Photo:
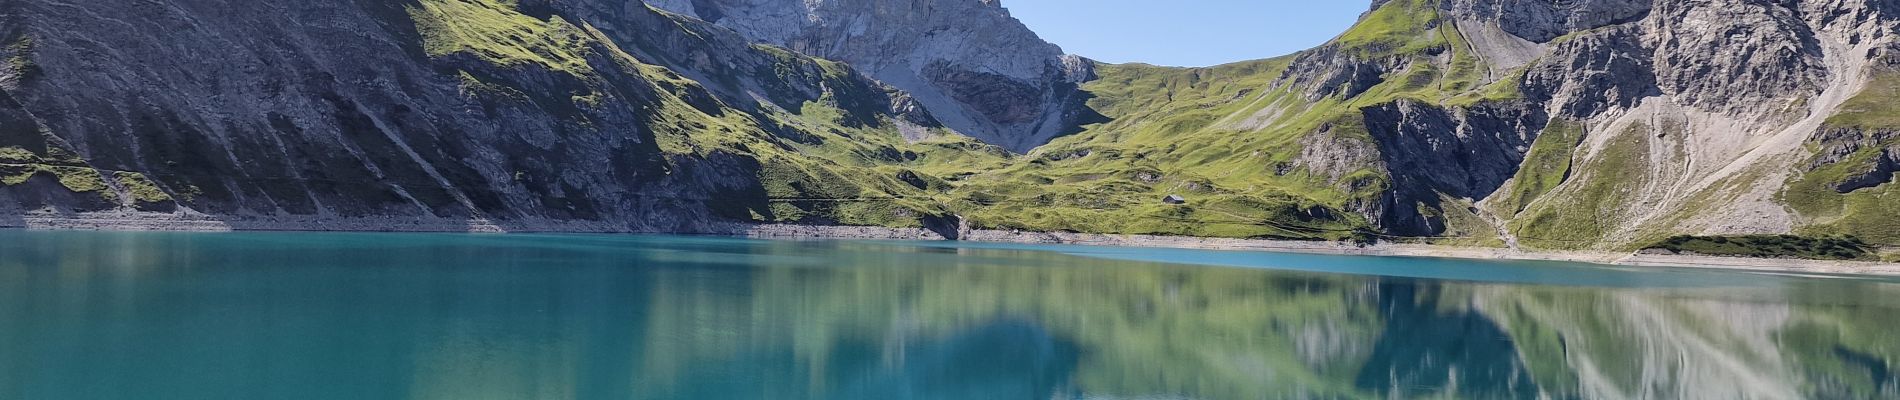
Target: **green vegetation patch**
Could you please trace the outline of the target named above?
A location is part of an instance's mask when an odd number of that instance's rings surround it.
[[[1493,207],[1502,215],[1514,215],[1525,210],[1530,204],[1566,181],[1570,176],[1576,149],[1584,137],[1584,130],[1580,124],[1562,120],[1553,120],[1534,142],[1523,163],[1509,186],[1501,193],[1502,197],[1493,203]]]
[[[1814,219],[1811,225],[1798,229],[1799,233],[1810,235],[1849,234],[1878,243],[1890,245],[1900,242],[1900,224],[1893,223],[1900,220],[1900,193],[1890,184],[1846,194],[1835,193],[1831,188],[1819,187],[1811,181],[1797,180],[1782,195],[1782,201],[1806,216]]]
[[[154,204],[170,202],[173,198],[143,174],[134,172],[121,172],[114,173],[115,180],[140,204]]]
[[[1436,32],[1431,29],[1438,25],[1438,11],[1435,0],[1393,0],[1371,12],[1333,42],[1345,49],[1370,54],[1418,53],[1442,47],[1443,43],[1435,39]]]
[[[55,175],[62,186],[76,193],[89,193],[102,192],[109,195],[111,191],[102,174],[96,169],[77,167],[49,167],[43,167],[43,169]]]
[[[1790,179],[1777,199],[1811,221],[1809,225],[1798,230],[1803,235],[1853,235],[1875,243],[1891,245],[1900,243],[1900,225],[1891,221],[1900,221],[1900,193],[1890,181],[1845,193],[1840,192],[1842,184],[1853,179],[1867,179],[1866,174],[1876,170],[1886,156],[1885,150],[1900,144],[1893,138],[1882,140],[1883,134],[1900,130],[1900,86],[1900,72],[1886,72],[1878,75],[1864,91],[1846,102],[1838,113],[1826,122],[1828,133],[1841,136],[1838,140],[1857,143],[1858,149],[1830,163],[1819,165]]]
[[[1175,68],[1136,64],[1097,66],[1100,78],[1083,86],[1097,96],[1088,105],[1113,120],[1089,127],[1085,132],[1060,139],[997,169],[957,179],[953,206],[980,228],[1108,233],[1309,239],[1343,239],[1367,223],[1357,214],[1341,211],[1351,199],[1373,195],[1341,189],[1331,178],[1290,166],[1301,156],[1301,139],[1326,125],[1337,137],[1366,137],[1356,118],[1339,117],[1339,100],[1327,99],[1323,110],[1276,84],[1293,58],[1285,57],[1202,68]],[[1169,195],[1184,195],[1188,205],[1168,205],[1160,200]],[[1355,175],[1346,179],[1373,183],[1383,179]]]
[[[1869,142],[1874,145],[1865,146],[1836,162],[1822,165],[1791,178],[1778,197],[1778,201],[1788,206],[1810,221],[1809,225],[1800,229],[1800,233],[1810,235],[1827,235],[1834,234],[1853,235],[1881,244],[1900,244],[1900,225],[1891,222],[1900,220],[1900,191],[1890,182],[1845,193],[1839,191],[1840,185],[1853,177],[1869,173],[1884,156],[1883,149],[1894,143]],[[1860,140],[1872,140],[1864,137]]]
[[[33,61],[32,56],[36,46],[34,39],[30,36],[22,36],[4,48],[7,55],[5,65],[17,79],[27,79],[37,75],[40,71],[38,65]]]
[[[110,202],[116,201],[117,196],[108,184],[100,171],[89,167],[58,166],[35,164],[0,164],[0,184],[8,186],[24,184],[38,176],[51,176],[64,188],[76,194],[96,196],[100,199]]]
[[[1790,258],[1836,260],[1875,260],[1877,250],[1860,238],[1849,236],[1823,237],[1810,237],[1790,235],[1752,235],[1748,236],[1677,236],[1647,247],[1654,250],[1664,250],[1674,253],[1688,253],[1702,255],[1765,258]]]
[[[1882,129],[1900,128],[1900,72],[1888,71],[1876,74],[1865,89],[1842,104],[1838,113],[1832,116],[1826,121],[1826,125],[1837,128]]]
[[[41,171],[39,165],[15,164],[0,164],[0,185],[10,186],[23,184]]]
[[[38,164],[43,162],[40,157],[32,152],[19,147],[0,147],[0,164]]]
[[[1632,126],[1629,130],[1608,141],[1580,171],[1588,171],[1576,184],[1564,185],[1540,197],[1549,197],[1544,201],[1531,204],[1511,224],[1512,230],[1519,236],[1521,243],[1537,248],[1576,249],[1594,246],[1611,234],[1618,221],[1622,205],[1631,203],[1633,193],[1647,181],[1646,168],[1650,164],[1648,137],[1643,126]]]
[[[516,0],[423,0],[407,7],[423,38],[424,49],[432,58],[456,54],[468,54],[496,65],[507,67],[534,65],[551,70],[587,76],[592,70],[586,59],[592,39],[586,31],[558,16],[543,20],[519,12]]]

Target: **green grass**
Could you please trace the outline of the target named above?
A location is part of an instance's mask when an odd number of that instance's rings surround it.
[[[144,204],[155,204],[169,202],[174,199],[144,175],[136,172],[121,172],[114,173],[114,180],[128,192],[137,203]]]
[[[37,164],[42,163],[40,157],[32,152],[19,147],[0,147],[0,164]]]
[[[1808,237],[1789,235],[1752,235],[1748,236],[1719,236],[1713,237],[1691,236],[1677,236],[1646,247],[1676,253],[1688,253],[1702,255],[1764,258],[1789,258],[1839,260],[1874,260],[1878,258],[1870,245],[1861,239],[1849,236],[1841,237]]]
[[[586,59],[593,39],[585,31],[556,15],[546,21],[518,12],[516,0],[420,0],[408,9],[423,37],[424,50],[431,56],[438,57],[459,54],[466,54],[503,67],[533,66],[553,71],[575,74],[591,74],[592,68]]]
[[[1858,236],[1870,241],[1887,245],[1900,244],[1900,226],[1893,221],[1900,221],[1900,192],[1891,184],[1846,194],[1835,193],[1831,188],[1815,187],[1810,181],[1800,180],[1792,184],[1782,195],[1784,203],[1801,212],[1804,217],[1812,218],[1812,223],[1797,230],[1800,234],[1816,235],[1845,234]]]
[[[1877,74],[1863,91],[1842,104],[1840,111],[1826,121],[1826,126],[1838,128],[1851,128],[1868,130],[1900,128],[1900,100],[1900,80],[1900,72],[1886,71]]]
[[[87,167],[61,166],[57,165],[0,163],[0,185],[8,186],[23,185],[36,177],[45,176],[53,178],[59,185],[72,193],[96,198],[109,203],[116,202],[117,194],[108,184],[99,170]]]
[[[1896,145],[1893,139],[1881,141],[1875,136],[1878,132],[1900,130],[1900,101],[1900,73],[1887,72],[1880,75],[1862,92],[1845,103],[1841,111],[1826,122],[1826,128],[1838,133],[1859,136],[1840,139],[1858,142],[1859,149],[1836,162],[1822,165],[1791,177],[1777,199],[1809,220],[1809,224],[1799,229],[1799,233],[1807,235],[1853,235],[1875,243],[1891,245],[1900,243],[1900,225],[1892,222],[1900,220],[1900,193],[1891,182],[1842,194],[1837,188],[1851,177],[1871,170],[1883,155],[1882,149]]]
[[[19,164],[0,164],[0,185],[11,186],[24,184],[41,171],[39,165]]]
[[[478,77],[466,71],[458,71],[458,77],[461,83],[462,94],[468,97],[506,99],[521,102],[529,101],[529,96],[521,91],[508,86],[484,82]]]
[[[40,73],[39,67],[32,59],[36,46],[34,39],[30,36],[22,36],[6,46],[5,53],[9,54],[5,62],[6,67],[16,79],[22,80],[31,78]]]
[[[1522,67],[1516,70],[1508,72],[1503,78],[1472,91],[1453,96],[1446,102],[1451,105],[1470,105],[1491,102],[1505,102],[1521,100],[1525,97],[1522,92],[1521,85],[1528,72],[1528,67]],[[1463,57],[1475,59],[1475,57],[1466,56],[1462,53],[1458,53]]]
[[[1295,217],[1317,206],[1334,216],[1348,194],[1303,175],[1278,176],[1271,167],[1299,156],[1299,131],[1317,128],[1324,113],[1284,112],[1296,121],[1302,128],[1261,130],[1242,126],[1264,110],[1298,102],[1290,92],[1269,90],[1291,61],[1290,57],[1203,68],[1184,69],[1136,65],[1103,65],[1097,70],[1101,78],[1084,86],[1097,96],[1090,105],[1114,120],[1077,135],[1060,139],[1003,170],[974,177],[961,192],[1000,195],[1007,204],[994,212],[999,220],[1034,207],[1059,208],[1039,211],[1041,217],[1012,221],[1026,229],[1061,228],[1071,220],[1114,220],[1061,230],[1240,236],[1338,237],[1342,234],[1301,232],[1300,226],[1345,231],[1358,224],[1337,219],[1316,223]],[[1179,192],[1190,197],[1214,197],[1212,202],[1197,202],[1186,211],[1156,207],[1161,197]],[[1038,198],[1083,199],[1065,202],[1038,201]],[[1204,203],[1218,205],[1218,210],[1198,209]]]
[[[1289,91],[1271,89],[1292,59],[1288,57],[1203,68],[1173,68],[1134,64],[1098,66],[1099,79],[1083,86],[1096,96],[1089,105],[1113,120],[1073,136],[1062,138],[997,170],[961,179],[954,205],[980,227],[1050,231],[1316,239],[1342,239],[1366,222],[1340,209],[1351,195],[1304,173],[1278,176],[1273,167],[1298,157],[1301,134],[1327,122],[1330,112],[1307,113],[1297,109],[1282,113],[1290,118],[1254,122],[1255,115],[1299,102]],[[1190,206],[1168,206],[1159,200],[1170,193],[1190,197]],[[1245,125],[1274,124],[1301,126],[1287,129],[1261,129]],[[1353,126],[1342,122],[1341,132]]]
[[[1632,201],[1632,193],[1647,180],[1646,168],[1650,164],[1648,136],[1642,133],[1644,126],[1632,126],[1629,130],[1609,141],[1578,169],[1581,173],[1576,184],[1564,186],[1537,197],[1548,197],[1543,201],[1530,204],[1509,226],[1525,245],[1536,248],[1559,249],[1576,249],[1597,246],[1619,226],[1622,207]]]
[[[97,170],[89,168],[71,167],[44,167],[43,170],[51,173],[58,177],[59,184],[75,193],[103,193],[110,195],[111,191],[102,174]]]
[[[1525,160],[1509,185],[1498,193],[1499,198],[1491,203],[1500,215],[1515,215],[1525,210],[1530,204],[1566,181],[1570,176],[1575,156],[1575,150],[1584,138],[1582,126],[1576,123],[1554,119],[1537,138],[1528,152]]]
[[[1394,0],[1372,11],[1333,42],[1345,50],[1363,53],[1367,55],[1410,54],[1428,52],[1443,48],[1444,43],[1434,36],[1440,33],[1429,28],[1438,18],[1437,2],[1430,0]]]

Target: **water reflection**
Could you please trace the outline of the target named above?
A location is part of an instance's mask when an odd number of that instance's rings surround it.
[[[1685,273],[1604,270],[1571,265],[1486,263],[1462,268],[1451,260],[1252,257],[1312,266],[1403,271],[1400,277],[1181,265],[1168,262],[1247,263],[1247,254],[1174,251],[1112,258],[1076,256],[1106,249],[999,246],[952,247],[870,242],[775,242],[655,237],[288,234],[221,235],[0,232],[0,398],[123,399],[273,398],[556,399],[633,399],[1508,398],[1900,398],[1900,333],[1900,286],[1881,280],[1809,279],[1707,272]],[[1501,281],[1472,281],[1478,270]]]

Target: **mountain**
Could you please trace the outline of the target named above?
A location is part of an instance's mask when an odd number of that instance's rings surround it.
[[[1358,24],[1328,44],[1287,57],[1206,68],[1100,65],[1100,79],[1085,84],[1093,107],[1113,119],[1029,153],[1030,163],[962,187],[977,193],[1000,195],[1005,203],[1047,198],[1107,199],[1108,207],[1064,200],[1008,210],[1023,228],[1230,236],[1321,237],[1356,228],[1437,242],[1542,248],[1628,249],[1675,235],[1803,234],[1850,235],[1884,244],[1900,243],[1895,200],[1890,195],[1895,150],[1893,113],[1897,6],[1887,1],[1679,1],[1611,0],[1554,2],[1392,0],[1377,2]],[[1122,208],[1169,193],[1185,193],[1197,207]]]
[[[1900,204],[1891,182],[1900,165],[1900,43],[1900,5],[1884,0],[1380,0],[1347,32],[1323,46],[1283,57],[1204,68],[1104,64],[1069,55],[1036,37],[995,0],[653,0],[358,0],[337,2],[169,0],[126,5],[99,1],[0,0],[0,201],[0,225],[121,218],[253,226],[292,223],[323,229],[452,229],[472,224],[509,230],[712,231],[733,223],[794,223],[1335,240],[1391,240],[1536,249],[1636,249],[1674,236],[1847,235],[1879,245],[1900,245]]]

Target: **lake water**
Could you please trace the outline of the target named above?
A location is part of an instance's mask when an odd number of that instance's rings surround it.
[[[1900,283],[1882,278],[1781,276],[1715,271],[1664,271],[1565,264],[1058,246],[846,241],[777,241],[643,236],[266,233],[205,234],[0,231],[0,399],[898,399],[1711,398],[1900,399]]]

